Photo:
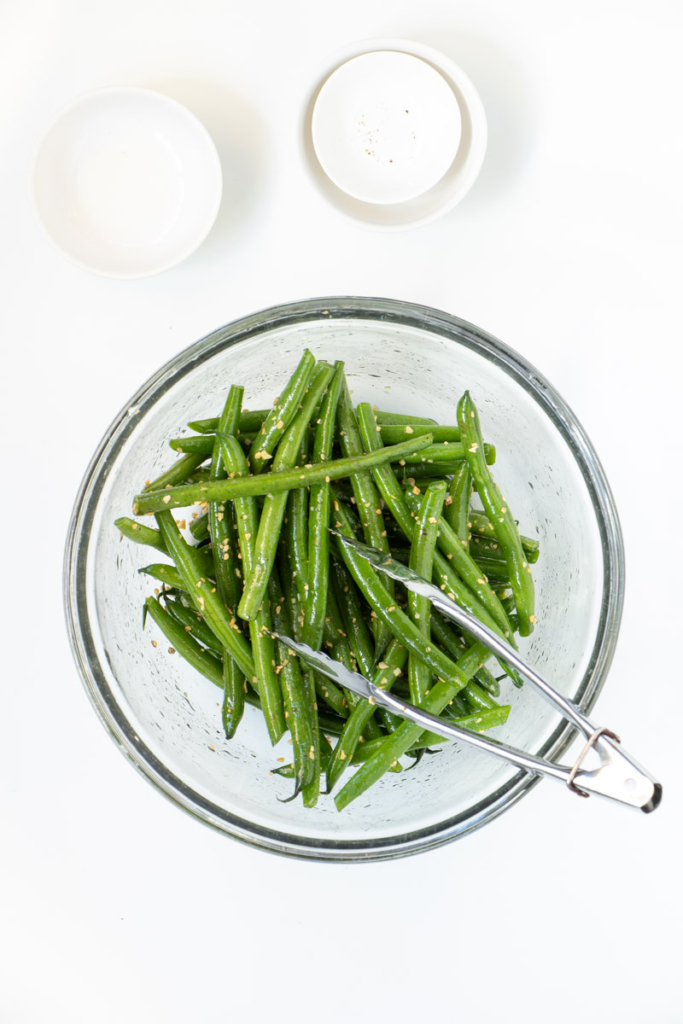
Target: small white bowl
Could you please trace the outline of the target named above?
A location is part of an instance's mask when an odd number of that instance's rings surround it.
[[[484,159],[487,141],[487,124],[483,105],[474,86],[466,74],[451,60],[440,52],[422,44],[396,39],[379,39],[354,44],[330,58],[317,72],[312,91],[306,98],[300,120],[300,147],[302,160],[309,178],[322,198],[344,217],[358,224],[383,231],[394,231],[421,226],[442,216],[462,200],[475,181]],[[460,139],[455,156],[445,173],[427,191],[401,202],[367,202],[340,187],[325,170],[316,150],[317,144],[326,167],[330,168],[329,160],[322,154],[317,123],[314,142],[314,118],[319,98],[325,103],[325,94],[342,66],[362,55],[384,51],[405,54],[419,58],[439,73],[453,92],[459,109],[461,125]],[[345,176],[343,184],[348,188],[349,177]],[[336,182],[343,182],[339,175],[335,173]]]
[[[352,58],[334,71],[320,89],[313,112],[311,130],[316,156],[327,174],[337,186],[349,195],[364,202],[384,205],[402,203],[422,195],[436,185],[452,164],[458,150],[461,134],[461,115],[455,95],[445,78],[431,65],[414,55],[392,51],[376,51]]]
[[[50,239],[69,259],[85,269],[108,277],[134,279],[153,275],[175,266],[191,254],[205,239],[217,216],[222,194],[222,172],[216,148],[207,130],[188,109],[166,96],[151,90],[132,87],[111,87],[81,96],[58,114],[48,126],[40,140],[32,171],[32,195],[37,215]]]

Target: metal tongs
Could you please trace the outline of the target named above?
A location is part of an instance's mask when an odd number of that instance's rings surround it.
[[[437,587],[382,551],[335,533],[340,541],[353,549],[381,572],[400,582],[408,589],[424,597],[446,617],[456,623],[519,673],[535,690],[556,707],[563,716],[584,734],[586,742],[574,767],[560,765],[444,721],[393,695],[359,674],[352,672],[323,653],[285,637],[281,640],[317,671],[355,693],[428,730],[448,738],[460,740],[529,772],[551,778],[566,785],[574,793],[583,797],[595,794],[649,813],[661,803],[662,786],[622,749],[618,736],[610,730],[597,726],[572,702],[560,694],[497,635],[450,599]],[[598,766],[591,769],[583,768],[584,761],[592,749],[600,757]]]

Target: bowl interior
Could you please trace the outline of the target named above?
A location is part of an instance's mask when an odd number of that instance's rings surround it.
[[[519,643],[522,652],[558,690],[587,706],[603,673],[590,673],[604,657],[619,616],[608,612],[610,577],[605,557],[605,529],[583,458],[563,432],[538,385],[497,356],[505,351],[473,329],[450,318],[446,329],[387,306],[389,313],[309,310],[307,321],[255,319],[218,331],[163,370],[121,419],[92,465],[74,523],[70,609],[75,621],[77,655],[97,709],[137,765],[170,796],[219,828],[275,849],[324,855],[376,855],[407,850],[457,835],[492,816],[528,786],[528,778],[498,760],[457,742],[426,758],[414,770],[389,775],[341,814],[329,796],[323,796],[314,810],[276,800],[289,794],[291,783],[268,773],[281,759],[292,759],[287,739],[272,750],[258,711],[249,707],[237,738],[227,743],[220,726],[220,692],[175,656],[151,622],[143,633],[140,607],[155,585],[135,570],[157,559],[154,552],[121,538],[112,521],[130,510],[132,495],[174,459],[166,441],[182,433],[188,420],[217,414],[230,383],[244,383],[248,408],[271,405],[306,345],[320,358],[344,360],[355,401],[368,401],[379,407],[433,417],[441,423],[453,423],[458,396],[469,387],[478,405],[486,438],[497,445],[496,477],[523,532],[541,540],[541,558],[534,568],[539,618],[533,637]],[[568,733],[560,716],[528,687],[518,691],[504,679],[503,698],[513,706],[507,725],[494,731],[495,737],[536,754],[557,746]]]

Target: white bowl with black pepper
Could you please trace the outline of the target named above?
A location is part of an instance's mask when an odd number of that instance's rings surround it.
[[[487,122],[482,102],[471,80],[450,58],[428,46],[404,40],[380,39],[356,44],[336,53],[317,71],[312,90],[307,94],[300,120],[300,152],[307,175],[321,198],[343,217],[365,227],[388,232],[422,226],[444,215],[458,204],[471,189],[482,165],[487,145]]]

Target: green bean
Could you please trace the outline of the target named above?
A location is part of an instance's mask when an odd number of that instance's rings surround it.
[[[204,460],[204,456],[194,454],[190,454],[176,461],[171,468],[152,481],[147,481],[145,487],[145,492],[156,492],[181,483],[187,479]]]
[[[329,528],[331,495],[331,486],[327,481],[310,486],[308,533],[308,588],[305,607],[305,618],[302,641],[315,650],[319,650],[322,644],[325,617],[327,610],[329,582]],[[323,399],[315,433],[312,458],[314,464],[330,461],[331,457],[338,403],[343,380],[344,362],[336,362],[333,375]]]
[[[275,643],[280,680],[285,708],[285,715],[292,739],[296,781],[295,796],[313,780],[315,768],[315,749],[312,719],[307,690],[302,677],[298,659],[288,655],[285,645],[278,638]],[[290,615],[281,588],[277,571],[274,567],[267,584],[275,632],[289,637],[291,629]]]
[[[473,679],[469,683],[462,693],[470,708],[474,712],[483,711],[498,708],[499,706],[493,697]],[[478,668],[475,678],[480,670]]]
[[[485,584],[478,584],[479,570],[456,539],[451,547],[452,531],[447,527],[440,527],[438,543],[445,546],[452,559],[455,558],[458,566],[462,565],[470,579],[475,574],[476,595],[455,573],[446,559],[437,552],[434,557],[433,581],[443,589],[447,589],[454,600],[472,614],[504,636],[506,630],[500,626],[488,609],[496,608],[499,615],[506,621],[504,613],[496,597]],[[421,489],[414,487],[410,496],[403,494],[395,481],[382,471],[375,471],[375,476],[384,498],[398,523],[408,538],[412,537],[414,520],[409,507],[409,497],[416,498]],[[359,418],[364,430],[364,437],[371,438],[371,411],[367,405],[359,405]],[[372,441],[375,445],[382,442]]]
[[[471,510],[469,514],[469,523],[472,533],[472,538],[474,541],[476,535],[482,536],[483,535],[487,536],[489,540],[495,536],[493,526],[486,515],[475,510]],[[531,565],[538,561],[540,549],[539,541],[523,535],[521,535],[521,540],[522,546],[527,556],[527,560]]]
[[[185,588],[185,582],[183,577],[175,566],[164,563],[154,563],[137,570],[141,574],[148,575],[169,587],[184,590]]]
[[[510,578],[508,574],[507,567],[505,563],[501,561],[484,558],[477,558],[476,561],[481,571],[486,577],[492,589],[495,591],[502,586],[506,587],[510,587]],[[507,613],[508,621],[513,622],[509,613]]]
[[[447,709],[451,711],[455,715],[459,717],[464,717],[471,713],[470,709],[464,696],[466,690],[462,690],[460,694],[456,694],[451,700],[447,706]]]
[[[473,711],[463,715],[442,715],[449,724],[453,724],[477,733],[505,724],[509,716],[511,705],[503,705],[492,708],[485,708]],[[420,744],[430,747],[453,741],[449,737],[445,737],[435,732],[424,732],[420,738]]]
[[[456,603],[477,618],[510,644],[514,643],[512,623],[507,631],[502,630],[485,607],[456,574],[449,563],[437,550],[434,557],[434,563],[433,582],[439,586],[442,591]],[[505,668],[513,677],[518,678],[514,670]]]
[[[193,609],[184,605],[180,601],[166,599],[164,603],[166,609],[172,617],[184,627],[187,632],[191,633],[193,637],[222,658],[224,649],[220,642],[197,612]]]
[[[290,609],[295,640],[300,640],[303,634],[305,597],[308,584],[308,488],[299,487],[289,492],[281,540],[284,550],[283,555],[288,565],[282,563],[280,573]],[[299,465],[303,466],[308,460],[308,434],[304,434],[299,452]]]
[[[381,425],[380,433],[384,444],[395,444],[409,436],[423,436],[428,433],[432,434],[434,443],[460,441],[460,432],[458,426],[434,426],[432,422],[428,424],[391,424]],[[374,414],[377,416],[376,422],[382,424],[378,414]]]
[[[241,435],[247,433],[254,433],[260,430],[263,423],[271,410],[267,409],[256,410],[250,411],[242,408],[240,415],[238,427],[238,433]],[[214,433],[218,427],[219,420],[217,416],[212,418],[193,421],[187,424],[188,428],[199,433],[209,434]]]
[[[453,476],[449,489],[449,493],[444,514],[445,520],[462,546],[466,548],[470,535],[468,524],[472,489],[472,478],[467,462],[463,461],[459,469]]]
[[[429,444],[430,434],[422,438],[385,448],[380,451],[358,456],[333,460],[328,463],[266,473],[258,477],[252,476],[243,479],[209,482],[141,493],[135,496],[133,510],[136,515],[191,505],[198,502],[232,500],[237,497],[266,495],[280,493],[296,488],[336,479],[369,470],[376,466],[395,461],[408,454],[414,454]]]
[[[473,644],[471,640],[456,632],[452,625],[446,622],[440,614],[433,609],[431,622],[433,638],[453,657],[459,658],[464,651]],[[484,690],[494,698],[500,696],[500,685],[491,672],[484,666],[475,673],[475,679]]]
[[[457,660],[471,644],[467,642],[461,633],[457,631],[453,624],[445,619],[440,612],[432,608],[431,626],[433,638],[439,644],[453,657]]]
[[[182,624],[172,617],[168,611],[163,609],[158,601],[153,597],[148,597],[145,602],[144,609],[145,616],[149,615],[161,630],[175,651],[198,671],[216,685],[222,689],[223,685],[222,665],[220,659],[201,645],[187,632]]]
[[[332,748],[327,738],[321,730],[319,732],[321,751],[321,771],[325,772],[332,753]],[[284,778],[291,779],[295,779],[295,765],[290,763],[271,770],[271,774],[277,775]]]
[[[356,671],[356,662],[351,647],[340,608],[335,595],[334,586],[329,586],[328,591],[327,613],[324,623],[324,646],[331,649],[330,656],[341,662],[347,668],[351,671]]]
[[[203,575],[208,579],[213,579],[214,569],[212,551],[207,547],[198,548],[194,546],[192,549],[195,553]],[[165,563],[157,563],[152,566],[149,566],[139,570],[157,578],[164,582],[168,580],[162,579],[163,571],[173,569],[174,567]],[[170,553],[166,551],[166,544],[158,550],[171,557]],[[156,570],[147,572],[148,569]],[[169,585],[174,586],[169,580]]]
[[[351,764],[355,766],[363,763],[371,758],[380,747],[386,736],[383,735],[373,739],[359,744],[356,748]],[[397,760],[389,767],[388,771],[392,773],[399,773],[403,771],[403,767]]]
[[[498,698],[501,692],[500,683],[488,668],[484,667],[476,673],[475,679],[483,689],[494,698]]]
[[[158,530],[138,523],[134,520],[128,517],[121,517],[115,520],[114,524],[119,530],[122,535],[136,543],[153,547],[167,554],[161,535]]]
[[[300,407],[312,376],[316,363],[315,358],[309,350],[305,349],[299,363],[262,425],[258,437],[258,443],[253,445],[250,457],[252,472],[259,475],[266,467],[266,463],[271,457],[278,443],[290,425],[299,415]]]
[[[462,461],[465,457],[465,448],[461,441],[449,442],[444,441],[438,444],[433,443],[421,450],[417,459],[410,460],[417,464],[431,463],[439,467],[443,464],[449,465]],[[483,446],[487,464],[491,465],[495,463],[496,453],[495,445],[487,444]]]
[[[350,671],[354,672],[358,671],[358,666],[346,632],[341,612],[335,596],[334,588],[332,585],[328,592],[328,606],[324,632],[325,642],[324,646],[329,648],[329,656],[342,664]],[[344,689],[344,693],[347,707],[352,708],[362,699],[350,690]],[[367,728],[369,735],[378,735],[380,731],[377,724],[371,720]]]
[[[180,454],[193,455],[200,455],[205,459],[212,455],[216,442],[216,438],[215,434],[200,434],[196,435],[188,435],[184,437],[174,438],[168,442],[170,448]]]
[[[156,515],[157,523],[183,581],[183,587],[210,628],[235,660],[243,674],[252,680],[256,678],[256,671],[251,649],[236,624],[232,623],[216,590],[203,575],[196,551],[185,542],[170,512],[161,512]],[[280,709],[279,718],[275,708],[270,715],[270,735],[279,739],[284,729],[284,718]]]
[[[293,570],[291,561],[297,559],[297,551],[285,536],[280,541],[279,561],[285,599],[289,608],[294,639],[300,640],[304,622],[303,614],[299,615],[301,604],[296,588],[296,580],[305,579],[306,566],[302,564]],[[309,713],[314,734],[313,778],[303,791],[304,806],[314,806],[317,802],[320,789],[320,746],[315,737],[318,735],[316,722],[323,728],[324,711],[318,709],[316,697],[316,678],[313,671],[303,666],[303,680],[308,702]],[[305,536],[306,531],[302,529],[302,535]]]
[[[189,523],[189,530],[193,537],[198,541],[204,540],[209,537],[209,525],[208,512],[201,515],[196,515],[196,518],[191,519]]]
[[[305,565],[303,589],[305,596],[304,600],[302,637],[303,641],[316,650],[321,648],[328,600],[329,556],[329,533],[330,483],[324,482],[311,486],[307,529],[308,537],[301,528],[301,544],[293,559],[300,567]],[[312,463],[320,463],[330,459],[334,434],[334,427],[341,384],[343,377],[343,363],[338,362],[323,398],[317,419],[312,459]],[[316,692],[340,715],[347,717],[347,700],[341,690],[328,680],[314,672]],[[306,502],[306,489],[300,489],[291,496],[302,493]]]
[[[411,514],[400,486],[390,466],[384,463],[375,467],[372,472],[375,482],[384,501],[409,542],[412,542],[413,528],[416,520]],[[377,430],[376,418],[369,403],[360,403],[357,408],[358,424],[364,446],[366,451],[375,453],[383,451],[383,444],[380,431]]]
[[[208,510],[209,527],[218,593],[229,611],[233,615],[239,601],[241,590],[237,568],[236,526],[233,521],[232,509],[227,503],[210,502]],[[235,435],[240,414],[244,391],[244,387],[232,386],[229,391],[225,406],[220,418],[219,429],[221,434]],[[227,471],[221,459],[221,451],[219,442],[215,442],[212,452],[212,459],[210,469],[210,480],[227,479]]]
[[[365,621],[356,585],[344,564],[334,559],[331,566],[332,584],[330,594],[337,603],[337,610],[341,617],[346,638],[360,672],[370,678],[375,670],[375,656],[369,629]],[[379,735],[379,726],[371,717],[366,726],[366,736],[370,738]],[[348,707],[353,708],[361,698],[346,688],[344,692]]]
[[[389,547],[381,507],[381,500],[371,472],[363,472],[351,474],[351,481],[366,543],[389,554]],[[362,456],[364,449],[346,379],[344,378],[339,399],[338,414],[339,438],[342,451],[346,457]],[[376,656],[381,656],[390,641],[391,633],[386,624],[377,618],[373,623]],[[390,596],[394,596],[395,588],[393,581],[385,578],[380,582]]]
[[[433,644],[428,641],[408,616],[398,608],[394,601],[382,586],[375,570],[358,552],[346,545],[338,537],[337,544],[338,551],[361,591],[373,610],[389,627],[394,636],[412,652],[429,664],[439,678],[447,681],[458,689],[467,684],[468,679],[464,679],[454,663]],[[342,505],[336,513],[336,527],[343,536],[351,536],[351,531]]]
[[[481,727],[473,731],[481,731],[504,723],[508,719],[510,705],[501,706],[472,679],[458,696],[462,699],[457,704],[461,709],[464,701],[464,712],[454,710],[453,705],[456,698],[451,698],[441,714],[442,718],[448,722],[456,722],[464,717],[482,718]],[[419,741],[421,745],[435,746],[446,741],[439,733],[429,731],[422,734]],[[475,674],[475,678],[482,670],[483,666]]]
[[[223,658],[222,670],[223,680],[223,699],[221,705],[221,719],[225,736],[229,740],[234,736],[238,725],[243,715],[243,709],[246,697],[246,684],[245,677],[232,657],[226,651]]]
[[[466,451],[466,456],[478,493],[504,554],[519,616],[520,634],[527,637],[533,630],[536,619],[534,612],[534,584],[516,525],[508,506],[499,489],[494,483],[482,454],[483,444],[477,411],[469,392],[465,392],[458,405],[458,421]]]
[[[176,621],[165,611],[153,597],[148,597],[145,603],[145,609],[157,624],[178,654],[186,660],[198,671],[222,690],[224,685],[221,660],[203,647]],[[330,735],[341,735],[343,721],[335,716],[321,713],[319,717],[320,728]],[[245,702],[262,710],[261,696],[248,689],[245,694]]]
[[[189,595],[203,616],[206,623],[237,663],[244,675],[259,687],[259,694],[263,703],[263,714],[272,744],[279,740],[285,730],[285,721],[279,684],[275,682],[274,693],[269,684],[267,669],[273,672],[268,660],[265,670],[260,657],[258,667],[252,650],[234,620],[229,618],[215,587],[211,587],[203,576],[196,552],[185,543],[170,512],[158,512],[157,520],[166,544],[174,559],[183,581],[183,588]]]
[[[246,580],[242,597],[238,609],[239,616],[247,620],[255,616],[266,592],[269,574],[274,563],[287,501],[287,492],[267,493],[263,507],[254,548],[254,561]],[[320,363],[311,377],[311,382],[302,400],[299,411],[287,429],[275,454],[272,473],[262,475],[261,479],[268,477],[275,479],[285,475],[285,471],[293,469],[314,408],[329,383],[334,371],[332,367]]]
[[[365,700],[361,700],[353,709],[343,728],[341,736],[327,770],[327,784],[329,793],[353,757],[358,743],[373,715],[375,707]],[[408,655],[406,648],[399,641],[393,640],[385,655],[385,660],[381,662],[373,675],[372,680],[377,686],[390,691],[405,665]]]
[[[435,482],[428,487],[422,506],[415,522],[409,564],[412,569],[427,580],[431,579],[440,518],[446,493],[446,484],[442,482]],[[420,658],[412,652],[409,656],[409,681],[411,700],[413,704],[419,704],[431,686],[432,669]],[[429,643],[431,636],[430,617],[431,605],[428,599],[409,590],[408,597],[408,605],[411,618]]]
[[[305,606],[310,571],[309,558],[308,528],[309,522],[309,492],[307,488],[303,487],[288,492],[288,499],[286,507],[288,531],[286,531],[287,541],[291,546],[291,557],[294,568],[293,572],[302,602]],[[300,458],[306,459],[308,455],[307,444],[303,444],[300,451]]]
[[[434,419],[418,417],[410,414],[405,414],[374,410],[376,414],[378,423],[384,425],[409,424],[428,425],[438,423]]]
[[[482,557],[494,562],[500,562],[504,567],[506,563],[499,544],[495,537],[484,537],[472,536],[469,545],[471,555],[476,560]]]
[[[423,731],[421,727],[406,720],[388,737],[370,760],[364,764],[335,797],[335,804],[340,811],[364,792],[386,772],[393,762],[399,760],[401,756],[418,742]],[[488,650],[481,644],[475,644],[455,663],[448,661],[448,672],[441,672],[442,678],[434,684],[421,703],[421,709],[436,715],[440,714],[455,694],[467,685],[472,676],[485,662],[489,656]]]
[[[375,657],[371,636],[364,618],[355,581],[342,561],[333,560],[331,570],[334,592],[342,617],[345,631],[361,674],[368,676],[373,672]]]
[[[182,437],[174,438],[169,441],[169,447],[179,453],[198,455],[203,454],[206,459],[211,455],[216,441],[216,433],[211,434],[189,435]],[[236,435],[244,451],[248,454],[251,447],[260,435],[260,434],[244,434]]]
[[[469,552],[468,547],[463,544],[442,515],[439,523],[438,538],[439,550],[465,584],[500,628],[502,635],[508,637],[511,631],[508,619],[497,597],[493,592],[480,568]],[[411,510],[419,510],[424,503],[424,498],[410,491],[406,495],[406,502]]]
[[[462,459],[445,463],[436,463],[432,462],[422,463],[409,462],[392,466],[399,481],[403,483],[407,482],[412,485],[415,481],[434,478],[440,478],[444,479],[453,475],[460,470]]]
[[[185,483],[190,484],[198,484],[209,480],[209,471],[208,467],[204,465],[200,465],[186,478]]]
[[[350,715],[347,707],[348,701],[344,694],[335,683],[306,666],[305,672],[313,671],[313,680],[316,694],[320,698],[341,718],[345,719]]]
[[[332,713],[329,713],[322,710],[317,711],[318,716],[319,732],[334,736],[340,736],[344,724],[346,720],[340,718]]]
[[[273,641],[270,602],[266,597],[261,603],[254,618],[248,623],[256,672],[259,683],[259,688],[269,733],[273,742],[279,728],[285,726],[280,683],[274,670],[275,650]],[[247,577],[252,572],[256,557],[255,540],[259,526],[258,510],[255,498],[238,498],[234,502],[234,513],[237,525],[241,558],[242,574]],[[229,435],[220,434],[220,450],[221,458],[227,472],[238,478],[248,473],[248,464],[237,439]],[[241,695],[234,694],[236,704],[232,719],[239,721]]]

